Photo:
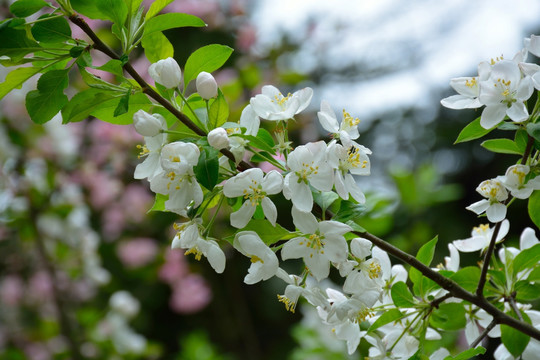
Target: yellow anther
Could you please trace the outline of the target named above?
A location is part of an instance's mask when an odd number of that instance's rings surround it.
[[[203,254],[202,253],[198,248],[194,247],[184,253],[184,255],[194,254],[197,261],[201,261],[200,260]]]
[[[372,309],[370,308],[365,308],[357,312],[357,314],[355,320],[356,322],[360,323],[371,317],[375,315]]]
[[[466,80],[465,84],[466,86],[471,88],[477,85],[477,81],[475,77],[474,77],[470,80]]]
[[[382,270],[380,264],[376,263],[377,262],[372,262],[369,266],[368,275],[370,279],[374,279],[379,277],[381,273]]]
[[[139,159],[148,155],[150,152],[147,147],[146,145],[136,145],[137,149],[140,149],[140,152],[138,156]]]
[[[353,127],[358,125],[360,121],[358,118],[354,118],[347,112],[343,108],[343,120],[348,127]]]
[[[279,302],[285,303],[284,304],[285,306],[287,311],[290,311],[291,313],[295,313],[296,302],[294,302],[288,298],[283,295],[277,295]]]
[[[263,265],[264,263],[264,261],[262,259],[255,255],[252,255],[250,260],[251,260],[252,263],[261,262]]]
[[[271,100],[274,102],[281,106],[282,106],[291,98],[292,94],[290,92],[285,98],[280,92],[279,94],[274,96],[274,100]]]

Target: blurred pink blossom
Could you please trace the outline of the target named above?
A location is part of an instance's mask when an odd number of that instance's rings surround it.
[[[189,274],[188,265],[182,252],[183,251],[178,250],[168,249],[165,255],[165,263],[161,267],[159,271],[159,276],[161,280],[169,284],[173,284],[178,280]]]
[[[121,205],[116,204],[107,208],[104,212],[102,216],[102,229],[105,239],[112,241],[116,240],[120,235],[125,226],[126,222],[126,217],[125,210]]]
[[[47,300],[52,298],[53,290],[53,284],[48,274],[44,271],[36,271],[31,277],[28,282],[28,286],[29,296],[35,300],[42,301]]]
[[[173,310],[179,313],[188,314],[198,312],[208,305],[212,297],[211,291],[203,277],[199,274],[190,274],[175,283],[169,304],[172,309]]]
[[[146,187],[139,183],[132,183],[125,188],[121,199],[121,204],[125,209],[126,215],[131,221],[140,222],[146,218],[146,214],[153,202],[154,198]]]
[[[39,343],[30,343],[25,346],[24,351],[27,356],[29,360],[47,360],[52,359],[52,356],[49,350],[46,346],[45,344]]]
[[[23,281],[19,276],[15,275],[6,275],[0,285],[0,298],[3,303],[14,306],[18,304],[21,300],[24,294],[25,285]]]
[[[134,268],[142,266],[152,261],[158,253],[158,247],[155,241],[149,238],[136,238],[131,240],[122,242],[118,244],[117,251],[118,256],[124,265],[128,267]]]

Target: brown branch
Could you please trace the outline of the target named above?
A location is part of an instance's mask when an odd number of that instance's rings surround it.
[[[488,325],[478,337],[478,338],[473,341],[470,346],[471,350],[472,349],[476,348],[480,343],[488,334],[497,324],[498,323],[494,320],[492,320]]]

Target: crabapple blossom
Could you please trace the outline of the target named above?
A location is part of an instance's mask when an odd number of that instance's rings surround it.
[[[304,110],[309,104],[313,95],[313,91],[311,88],[307,87],[286,96],[285,96],[275,87],[271,85],[267,85],[262,88],[261,93],[250,99],[250,103],[255,113],[260,117],[267,120],[287,120],[292,118],[297,114]]]
[[[250,258],[252,264],[249,269],[244,281],[247,284],[253,284],[263,280],[267,280],[275,275],[278,270],[279,261],[274,252],[264,243],[256,232],[252,231],[243,231],[236,234],[233,244],[234,248],[244,255]]]
[[[366,260],[367,256],[371,255],[371,248],[372,244],[369,240],[361,238],[353,238],[350,243],[351,253],[355,259],[357,264],[354,268],[348,275],[343,286],[343,290],[348,293],[357,294],[366,293],[373,289],[382,289],[384,282],[381,272],[382,270],[379,260],[374,257]]]
[[[174,227],[177,232],[172,243],[172,248],[178,248],[187,249],[184,255],[194,254],[196,260],[200,260],[203,255],[207,258],[213,269],[218,273],[222,273],[224,270],[226,261],[224,252],[214,240],[203,239],[200,234],[199,228],[200,220],[195,220],[189,222],[183,223],[179,225],[175,223]]]
[[[537,178],[527,180],[527,176],[530,171],[530,167],[526,165],[517,164],[509,167],[506,172],[505,176],[501,177],[501,179],[505,187],[510,191],[511,195],[519,199],[525,199],[529,198],[534,190],[540,190],[540,177],[535,177]]]
[[[326,155],[327,145],[323,140],[315,143],[310,143],[296,147],[296,149],[290,153],[287,161],[287,165],[290,169],[284,180],[283,193],[286,199],[291,200],[294,206],[299,210],[305,212],[310,212],[313,206],[313,197],[311,192],[310,185],[321,191],[331,191],[333,183],[333,171],[326,159]]]
[[[479,82],[489,79],[489,74],[491,70],[491,65],[486,62],[481,62],[478,66],[478,76],[474,77],[460,77],[451,79],[450,85],[459,95],[453,95],[441,100],[441,104],[446,107],[452,109],[456,109],[477,108],[483,105],[478,98],[480,91]]]
[[[242,196],[246,199],[240,209],[230,215],[231,225],[237,228],[241,228],[245,227],[252,217],[256,210],[257,206],[261,205],[264,214],[271,224],[275,226],[277,215],[277,210],[275,204],[267,197],[278,193],[282,191],[283,176],[278,172],[272,169],[268,174],[264,175],[262,170],[258,168],[253,168],[245,171],[228,180],[223,187],[223,192],[225,196],[231,198]]]
[[[339,125],[334,110],[330,107],[329,103],[323,100],[321,103],[321,110],[317,114],[319,121],[324,129],[332,134],[335,139],[354,140],[360,136],[357,127],[360,121],[358,118],[354,118],[347,112],[343,109],[343,119]]]
[[[193,201],[194,206],[200,205],[203,198],[202,190],[196,179],[192,168],[197,164],[200,152],[197,146],[191,143],[185,143],[180,141],[167,144],[163,148],[161,154],[161,172],[150,180],[150,187],[152,191],[160,194],[169,195],[169,199],[165,203],[165,208],[169,210],[185,216],[187,206]]]
[[[531,78],[522,76],[520,69],[517,63],[510,60],[501,60],[494,64],[491,69],[491,73],[489,79],[481,82],[479,98],[480,102],[486,106],[482,113],[480,123],[486,130],[492,128],[502,121],[506,115],[514,122],[522,122],[528,119],[529,114],[524,102],[530,98],[534,89]]]
[[[343,235],[352,230],[350,226],[336,221],[324,221],[318,222],[313,214],[302,212],[293,206],[292,210],[292,214],[294,225],[304,234],[290,240],[284,244],[281,253],[283,260],[294,258],[303,258],[306,265],[316,279],[320,281],[328,276],[330,268],[330,262],[342,262],[346,260],[347,248],[347,244]]]
[[[200,72],[196,79],[196,89],[199,94],[203,99],[208,100],[217,96],[217,91],[218,87],[216,81],[210,73],[202,71],[204,72]]]
[[[138,157],[141,158],[145,158],[143,162],[137,165],[135,169],[134,176],[135,179],[142,179],[146,178],[150,181],[155,176],[162,170],[160,161],[161,151],[167,140],[166,134],[160,134],[153,136],[144,138],[145,142],[144,146],[139,145],[137,146],[141,151]]]
[[[489,221],[494,223],[502,221],[506,216],[507,209],[505,204],[500,203],[508,198],[508,193],[504,186],[500,178],[494,178],[496,179],[484,180],[476,189],[476,191],[487,199],[481,200],[468,206],[467,209],[474,212],[479,215],[485,212]]]
[[[330,143],[327,150],[328,156],[328,162],[335,171],[334,176],[334,183],[336,191],[341,198],[347,200],[349,199],[349,194],[360,203],[365,203],[365,196],[359,188],[351,174],[358,175],[369,175],[370,171],[370,163],[367,155],[372,153],[370,150],[354,142],[349,140],[346,147],[335,142]]]
[[[148,70],[149,75],[158,83],[169,89],[177,88],[181,84],[182,72],[179,65],[173,58],[169,57],[170,58],[159,60],[158,62],[151,64]]]
[[[471,237],[466,239],[460,240],[456,240],[452,243],[458,251],[463,252],[472,252],[480,250],[485,250],[489,245],[494,231],[494,227],[490,229],[489,224],[482,224],[477,227],[474,227],[471,233]],[[501,225],[496,239],[496,243],[500,243],[508,233],[510,224],[508,220],[504,220]]]

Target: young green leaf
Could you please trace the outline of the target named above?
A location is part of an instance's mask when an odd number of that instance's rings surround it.
[[[529,197],[528,204],[528,211],[530,218],[534,223],[537,227],[540,227],[540,191],[534,191],[532,195]]]
[[[481,272],[479,268],[474,266],[470,266],[461,269],[456,273],[449,277],[461,286],[468,291],[473,292],[477,287]]]
[[[520,152],[523,153],[525,152],[528,141],[528,136],[527,131],[523,129],[520,129],[516,131],[514,140]]]
[[[170,29],[182,27],[202,27],[207,25],[201,19],[193,15],[181,13],[169,13],[156,16],[147,21],[144,30],[144,36],[151,34],[155,32],[159,32]]]
[[[117,117],[126,113],[129,111],[129,102],[131,90],[128,90],[125,95],[121,97],[119,102],[113,114],[114,117]]]
[[[540,141],[540,123],[528,123],[526,127],[527,133],[537,141]]]
[[[22,85],[24,83],[33,76],[40,72],[42,68],[38,67],[20,67],[8,73],[4,82],[0,84],[0,99],[1,99],[15,88],[20,88]]]
[[[456,144],[469,141],[480,138],[484,136],[494,129],[484,129],[480,124],[480,117],[479,117],[467,125],[460,133],[454,144]]]
[[[515,357],[519,357],[523,352],[527,346],[530,340],[530,337],[518,330],[513,328],[506,325],[501,324],[501,340],[504,345],[511,354]],[[530,324],[530,320],[527,315],[523,312],[521,312],[524,319]],[[515,314],[509,314],[513,316]]]
[[[86,119],[87,118],[104,103],[116,98],[116,94],[109,91],[104,91],[97,89],[87,89],[74,95],[67,105],[62,108],[62,113],[63,123],[66,124],[70,122],[78,122]]]
[[[124,0],[94,0],[98,10],[109,20],[113,21],[117,26],[123,26],[128,14],[128,8]]]
[[[477,347],[473,349],[469,349],[455,356],[448,356],[443,359],[445,360],[468,360],[478,355],[484,354],[487,350],[481,346],[477,346]]]
[[[517,144],[513,141],[509,139],[492,139],[482,142],[481,146],[488,150],[492,152],[499,153],[510,154],[523,155],[519,148]]]
[[[416,258],[425,265],[429,266],[433,258],[436,244],[438,240],[438,236],[437,236],[431,240],[420,248],[417,254]],[[423,275],[422,275],[420,271],[412,267],[411,267],[409,271],[409,277],[414,284],[419,283]],[[418,295],[423,295],[422,293]]]
[[[153,211],[157,211],[168,212],[165,208],[165,203],[168,199],[170,195],[165,195],[157,193],[156,194],[156,195],[154,203],[151,209],[149,209],[147,213],[149,213]]]
[[[372,332],[379,328],[380,327],[385,325],[391,322],[398,320],[402,318],[407,315],[403,315],[399,310],[399,309],[394,308],[384,312],[373,324],[369,327],[368,332]]]
[[[391,296],[394,303],[397,307],[406,307],[404,308],[412,307],[416,304],[413,297],[407,286],[404,282],[401,281],[394,284],[391,289]]]
[[[148,35],[143,38],[141,44],[144,49],[146,56],[150,62],[154,63],[162,59],[174,56],[174,49],[172,45],[163,33],[159,32],[155,32]]]
[[[96,69],[109,72],[115,75],[123,77],[123,65],[121,61],[119,60],[114,59],[109,61],[103,65],[98,67],[96,67]]]
[[[430,325],[436,328],[452,331],[453,330],[459,330],[465,327],[466,323],[465,310],[463,304],[459,303],[443,303],[436,309],[431,313],[430,321]]]
[[[199,157],[198,164],[194,168],[194,172],[199,183],[203,186],[209,190],[212,190],[215,186],[217,184],[219,172],[219,168],[218,151],[209,146],[203,148]]]
[[[150,6],[145,18],[147,20],[155,16],[156,15],[174,0],[154,0],[154,1]]]
[[[209,113],[208,112],[209,120],[209,130],[213,129],[222,125],[228,120],[229,116],[229,106],[221,90],[219,90],[217,98],[213,102],[210,106]]]
[[[278,224],[274,227],[268,220],[261,220],[253,219],[240,231],[253,231],[258,234],[265,244],[269,246],[281,240],[287,240],[297,236],[297,234],[289,231]],[[224,239],[232,243],[234,236],[230,236],[230,237]]]
[[[202,70],[210,73],[218,69],[226,62],[233,52],[233,49],[225,45],[213,44],[200,48],[191,54],[187,60],[184,71],[184,85],[186,86],[190,81],[195,79]]]
[[[337,200],[339,197],[335,192],[331,191],[329,192],[316,192],[313,194],[314,200],[321,208],[323,213],[331,206],[333,202]]]
[[[66,19],[62,17],[52,17],[50,15],[44,15],[39,18],[41,21],[37,23],[31,28],[31,32],[35,40],[46,43],[62,43],[66,41],[71,39],[71,29]],[[50,17],[52,18],[48,19]]]
[[[45,6],[49,6],[49,4],[43,0],[19,0],[10,5],[10,12],[14,15],[18,17],[26,17],[31,15],[35,13]]]
[[[31,118],[35,123],[42,124],[52,119],[52,117],[58,113],[68,101],[67,96],[62,92],[68,86],[68,70],[53,70],[42,75],[37,84],[37,90],[31,91],[26,95],[26,108]]]
[[[516,274],[523,270],[531,268],[540,262],[540,243],[533,246],[520,252],[515,258],[513,262],[513,267],[515,275]]]
[[[8,56],[13,62],[21,59],[27,54],[44,50],[35,40],[29,38],[25,29],[15,29],[9,25],[16,24],[16,19],[8,19],[8,20],[0,24],[0,56]],[[20,19],[24,22],[24,20]]]
[[[133,123],[133,116],[135,112],[141,109],[149,112],[153,105],[146,95],[139,93],[129,96],[129,111],[123,114],[115,117],[114,113],[117,108],[119,103],[122,100],[118,97],[116,97],[103,103],[96,107],[94,111],[92,111],[91,115],[103,121],[119,125],[125,125]]]

